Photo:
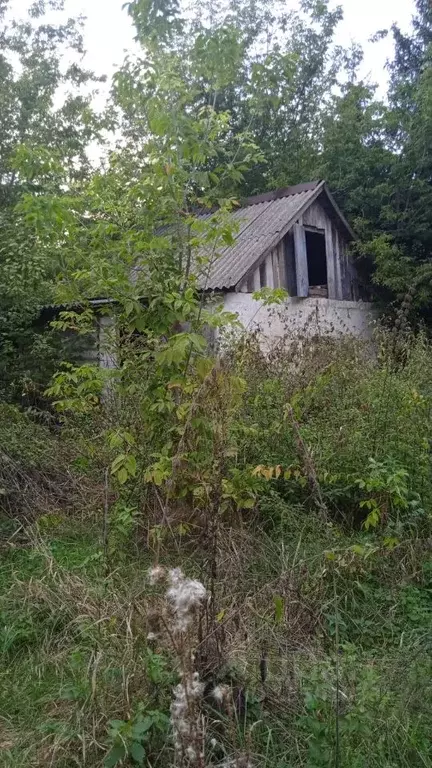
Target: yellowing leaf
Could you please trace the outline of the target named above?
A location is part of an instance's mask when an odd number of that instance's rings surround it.
[[[366,519],[363,524],[365,529],[367,530],[372,527],[377,527],[378,524],[380,520],[380,516],[379,512],[375,509],[373,509],[368,515]]]
[[[324,552],[325,557],[327,560],[334,561],[336,560],[336,555],[333,551],[329,551],[329,550]]]
[[[383,542],[384,546],[389,549],[392,549],[400,544],[400,542],[398,538],[394,537],[384,537]]]
[[[200,379],[203,380],[208,376],[213,367],[213,360],[203,357],[197,359],[196,366],[196,371]]]
[[[356,544],[350,547],[351,551],[358,555],[362,556],[364,555],[366,550],[365,549],[362,545]]]
[[[254,507],[255,505],[255,499],[251,497],[250,498],[242,499],[239,501],[238,506],[239,508],[250,509]]]

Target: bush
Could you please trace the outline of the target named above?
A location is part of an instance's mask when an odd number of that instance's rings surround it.
[[[12,405],[0,403],[0,519],[4,525],[6,520],[32,521],[37,516],[55,512],[63,513],[67,509],[78,507],[83,502],[85,494],[89,500],[87,483],[74,467],[79,466],[78,445],[62,435],[56,425],[53,429],[34,420],[32,416],[24,413]]]
[[[307,500],[310,488],[305,482],[305,457],[299,449],[299,436],[305,445],[325,502],[335,519],[358,525],[368,519],[368,527],[384,523],[400,536],[408,526],[417,530],[431,523],[432,483],[430,437],[432,425],[432,357],[428,343],[422,336],[407,340],[405,348],[405,364],[400,368],[387,359],[381,360],[368,354],[356,343],[325,342],[312,361],[307,376],[307,357],[298,361],[295,352],[279,357],[275,370],[272,362],[261,361],[261,368],[252,367],[254,356],[242,369],[249,386],[237,431],[242,456],[247,463],[302,470],[277,481],[279,492],[286,498]],[[321,369],[317,368],[317,358],[321,360]]]

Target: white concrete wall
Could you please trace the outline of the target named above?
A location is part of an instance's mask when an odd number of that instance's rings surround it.
[[[332,336],[348,335],[366,339],[371,338],[373,321],[376,317],[376,309],[369,303],[320,298],[304,298],[290,297],[282,304],[265,307],[261,301],[254,300],[251,293],[229,292],[224,295],[224,310],[237,313],[241,325],[249,331],[259,330],[268,345],[284,337],[288,342],[290,336],[296,337]]]
[[[109,315],[103,315],[98,320],[98,342],[99,364],[101,368],[113,369],[117,367],[117,357],[116,353],[118,341],[117,340],[117,333],[114,318]]]

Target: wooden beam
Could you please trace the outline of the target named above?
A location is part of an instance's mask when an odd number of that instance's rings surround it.
[[[293,226],[294,236],[294,247],[296,270],[297,296],[302,297],[307,297],[309,292],[309,283],[307,257],[306,243],[306,239],[304,227],[297,223]]]
[[[326,221],[325,234],[325,246],[326,252],[327,274],[328,294],[328,298],[333,299],[337,299],[336,278],[336,265],[335,260],[336,258],[332,234],[332,224],[330,220]]]

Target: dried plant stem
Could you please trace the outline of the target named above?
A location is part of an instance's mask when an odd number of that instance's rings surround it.
[[[299,424],[295,416],[292,406],[288,403],[286,406],[286,414],[289,419],[294,431],[295,438],[298,451],[302,459],[304,468],[307,476],[309,486],[313,499],[322,519],[328,521],[328,510],[323,498],[310,451],[302,437]]]

